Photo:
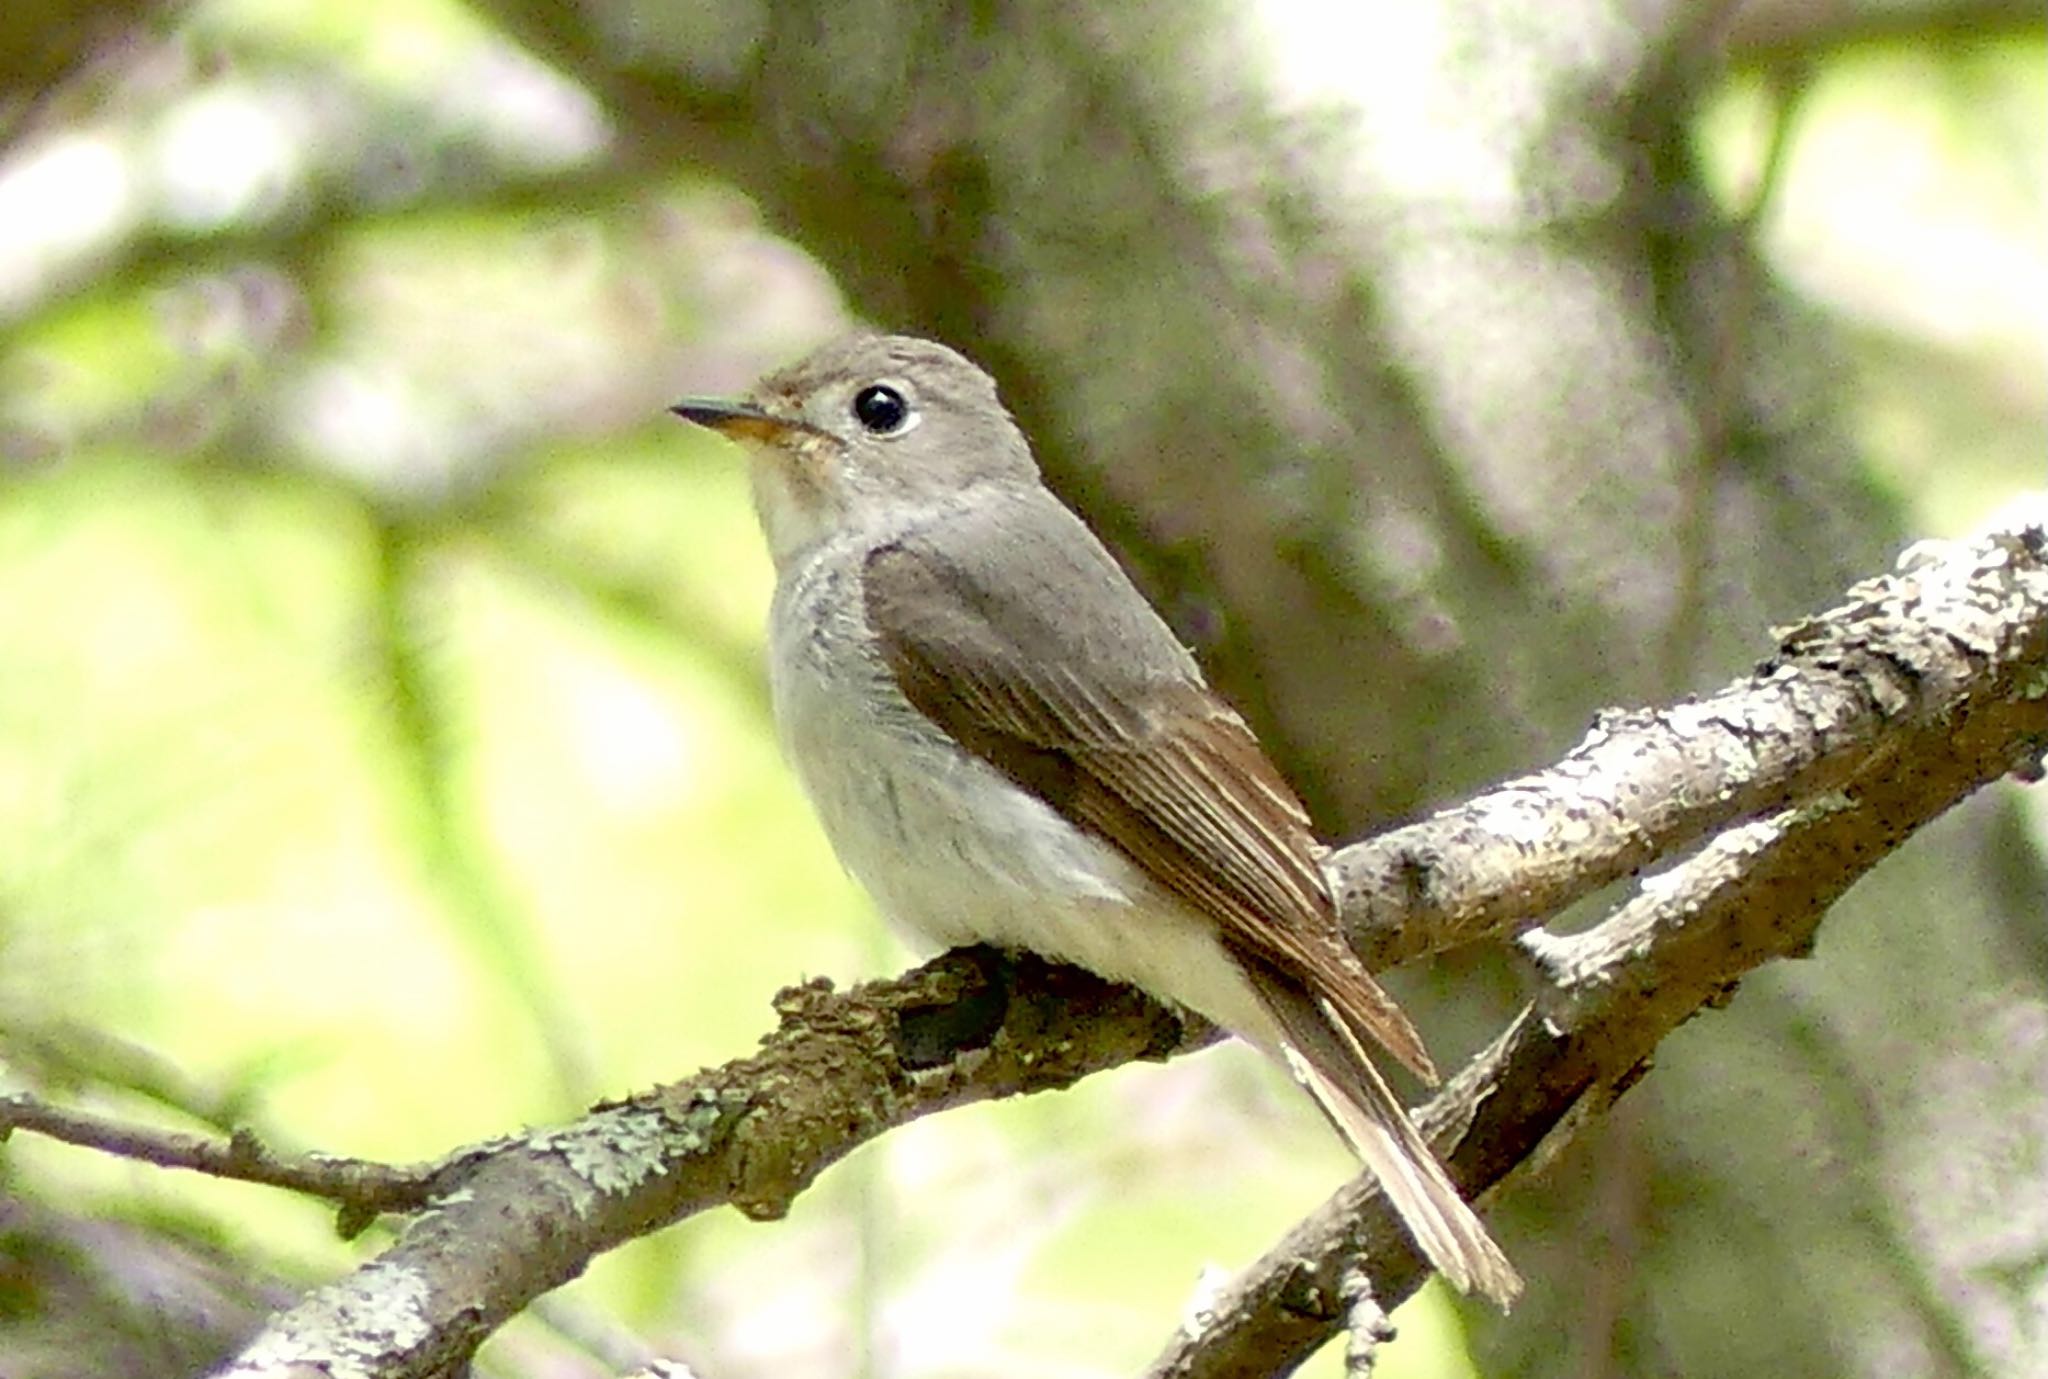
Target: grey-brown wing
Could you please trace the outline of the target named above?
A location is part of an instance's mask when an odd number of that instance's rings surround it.
[[[1203,684],[1178,644],[1078,521],[1047,499],[1045,511],[1010,511],[1003,524],[913,535],[874,551],[865,567],[865,609],[898,685],[910,702],[968,749],[1077,823],[1120,848],[1161,885],[1218,922],[1226,946],[1240,961],[1327,995],[1350,1025],[1432,1081],[1434,1070],[1412,1024],[1342,944],[1307,814],[1240,718]],[[1071,606],[1075,591],[1112,579],[1123,602],[1079,616]],[[990,567],[994,549],[1010,557],[999,579]]]

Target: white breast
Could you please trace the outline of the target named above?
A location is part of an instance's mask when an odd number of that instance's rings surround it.
[[[771,679],[775,715],[783,744],[842,863],[872,896],[888,921],[915,944],[936,949],[983,942],[1060,958],[1190,1007],[1239,1032],[1254,1033],[1264,1021],[1236,969],[1214,942],[1209,923],[1183,909],[1116,848],[1068,823],[1056,811],[959,747],[904,700],[866,627],[858,580],[868,542],[847,541],[818,550],[780,582],[771,629]]]

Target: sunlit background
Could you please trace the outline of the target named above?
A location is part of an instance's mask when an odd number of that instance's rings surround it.
[[[451,0],[207,0],[113,23],[55,87],[0,92],[0,1082],[179,1128],[249,1125],[283,1145],[413,1160],[743,1054],[771,1024],[771,993],[814,973],[852,980],[905,962],[834,864],[772,742],[758,662],[769,576],[736,454],[663,416],[674,395],[732,390],[850,322],[831,275],[717,176],[646,156],[563,54],[539,55]],[[484,1374],[609,1374],[645,1344],[722,1379],[746,1376],[1093,1376],[1129,1373],[1156,1349],[1213,1271],[1247,1263],[1344,1177],[1349,1161],[1303,1102],[1234,1048],[1097,1079],[1072,1094],[958,1112],[890,1136],[835,1170],[772,1227],[716,1213],[623,1249],[488,1347]],[[1838,339],[1829,390],[1874,486],[1904,504],[1909,535],[1962,534],[2043,480],[2048,351],[2044,43],[2028,32],[1848,44],[1800,66],[1720,77],[1693,130],[1721,211],[1753,231],[1773,276]],[[57,1237],[192,1276],[200,1257],[288,1296],[377,1248],[336,1242],[329,1212],[284,1194],[152,1170],[17,1134],[0,1157],[0,1375],[66,1375],[64,1308],[24,1241]],[[1341,130],[1317,155],[1330,182],[1509,218],[1518,191],[1506,141],[1427,111],[1456,101],[1433,8],[1269,1],[1232,20],[1236,59],[1269,73],[1279,107]],[[1459,1313],[1432,1290],[1403,1312],[1383,1379],[1472,1375]]]

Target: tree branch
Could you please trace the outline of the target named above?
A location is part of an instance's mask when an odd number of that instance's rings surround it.
[[[1633,1083],[1661,1038],[1701,1010],[1727,1002],[1742,975],[1771,958],[1805,956],[1827,909],[1872,866],[1954,803],[2010,771],[2037,780],[2048,739],[2048,568],[2042,531],[1940,549],[1904,575],[1861,583],[1844,606],[1783,632],[1780,653],[1748,682],[1708,701],[1726,715],[1709,733],[1755,752],[1799,719],[1827,750],[1770,754],[1786,781],[1807,784],[1801,804],[1722,832],[1692,857],[1642,885],[1637,894],[1593,930],[1567,937],[1536,929],[1520,939],[1542,978],[1534,1006],[1423,1110],[1420,1119],[1463,1189],[1483,1199],[1524,1166],[1537,1167]],[[1345,1186],[1212,1302],[1200,1327],[1176,1334],[1146,1373],[1147,1379],[1201,1379],[1287,1373],[1345,1325],[1344,1278],[1365,1259],[1377,1295],[1396,1304],[1426,1277],[1422,1264],[1375,1186],[1364,1177]],[[1552,832],[1509,834],[1543,854],[1561,821],[1595,841],[1581,881],[1600,874],[1605,813],[1569,809],[1549,815]],[[1714,771],[1670,778],[1656,801],[1718,797],[1725,785]],[[1475,883],[1465,903],[1484,909],[1502,887]],[[1669,753],[1644,750],[1637,758],[1654,781]],[[1693,811],[1641,808],[1621,812],[1681,820]],[[1505,875],[1482,867],[1461,875]]]
[[[1350,919],[1378,958],[1523,926],[1621,873],[1734,823],[1586,935],[1524,935],[1539,986],[1536,1002],[1424,1110],[1423,1121],[1463,1186],[1490,1191],[1620,1095],[1661,1038],[1769,957],[1805,953],[1827,905],[1922,824],[2003,773],[2037,774],[2048,725],[2048,544],[2037,531],[1915,549],[1901,573],[1857,585],[1843,606],[1780,632],[1780,650],[1756,675],[1703,703],[1607,718],[1566,762],[1405,831],[1334,855]],[[912,1118],[971,1101],[1057,1087],[1130,1059],[1164,1057],[1206,1037],[1134,992],[1029,959],[956,952],[903,976],[838,994],[822,981],[781,994],[782,1026],[756,1055],[597,1111],[577,1123],[488,1145],[436,1180],[440,1195],[387,1252],[278,1317],[226,1373],[274,1376],[300,1363],[381,1376],[449,1375],[507,1318],[617,1244],[718,1204],[773,1218],[822,1170],[854,1147]],[[1260,1374],[1316,1348],[1345,1323],[1345,1274],[1362,1260],[1373,1295],[1390,1307],[1422,1281],[1423,1268],[1374,1189],[1359,1181],[1301,1224],[1159,1357],[1154,1375],[1238,1375],[1255,1353]],[[1372,859],[1390,888],[1372,891]]]
[[[1990,656],[2023,609],[1998,605],[1982,609],[1956,600],[1980,592],[1940,584],[1956,577],[1960,549],[1925,543],[1912,549],[1933,563],[1917,575],[1872,580],[1849,590],[1850,605],[1775,632],[1782,646],[1755,674],[1709,697],[1657,710],[1603,710],[1582,744],[1551,769],[1504,784],[1425,820],[1340,849],[1329,859],[1349,940],[1375,969],[1533,923],[1663,857],[1670,857],[1733,822],[1844,788],[1878,758],[1898,755],[1901,731],[1938,729],[1970,661],[1928,660],[1927,638],[1952,640],[1957,657]],[[1944,676],[1916,687],[1916,677]]]
[[[225,1374],[278,1376],[300,1363],[381,1376],[454,1375],[485,1336],[544,1292],[580,1273],[596,1254],[698,1212],[727,1203],[758,1219],[776,1219],[819,1172],[855,1147],[910,1119],[972,1101],[1063,1087],[1090,1073],[1142,1058],[1163,1058],[1213,1034],[1132,990],[1031,958],[962,950],[906,974],[839,993],[822,979],[779,994],[781,1025],[758,1054],[622,1102],[604,1105],[573,1125],[528,1134],[487,1148],[387,1252],[273,1321]]]

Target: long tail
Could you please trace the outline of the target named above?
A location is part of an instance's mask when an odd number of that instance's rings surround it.
[[[1367,1054],[1355,1032],[1328,1000],[1314,997],[1275,974],[1252,969],[1246,974],[1283,1035],[1280,1052],[1288,1067],[1375,1176],[1414,1239],[1432,1265],[1461,1291],[1481,1293],[1506,1310],[1523,1289],[1520,1276],[1457,1190]]]

